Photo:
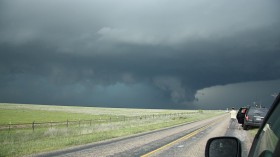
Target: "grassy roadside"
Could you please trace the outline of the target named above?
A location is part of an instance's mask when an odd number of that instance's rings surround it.
[[[90,126],[88,125],[74,126],[67,128],[65,126],[47,127],[38,128],[33,133],[32,129],[22,129],[0,130],[0,141],[1,145],[0,150],[0,156],[20,156],[42,152],[60,149],[72,146],[90,143],[112,138],[125,136],[143,132],[149,131],[180,124],[187,122],[200,120],[219,115],[225,113],[218,111],[202,111],[178,116],[160,116],[156,118],[151,117],[140,119],[134,119],[123,121],[111,122],[94,124]],[[153,114],[165,115],[171,113],[186,112],[190,113],[192,111],[164,110],[159,110],[115,109],[90,108],[76,107],[57,107],[57,109],[52,108],[52,106],[41,106],[39,109],[35,104],[33,109],[31,104],[27,107],[23,105],[23,108],[13,108],[13,105],[6,107],[0,104],[0,113],[2,117],[6,113],[5,122],[12,113],[17,113],[14,118],[15,123],[18,118],[22,122],[30,121],[33,117],[27,116],[30,114],[36,115],[39,120],[42,117],[51,117],[52,120],[60,120],[71,117],[80,118],[87,118],[91,117],[98,118],[106,116],[118,116],[122,115],[129,116]],[[0,123],[4,123],[1,116]],[[24,110],[23,114],[20,113]],[[46,118],[45,120],[50,120]],[[42,115],[43,111],[44,115]]]
[[[248,130],[248,135],[249,135],[251,140],[253,141],[253,140],[259,129],[260,128],[250,128],[252,129]]]

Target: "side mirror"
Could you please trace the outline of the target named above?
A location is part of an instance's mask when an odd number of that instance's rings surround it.
[[[205,154],[206,157],[241,157],[241,144],[240,140],[234,137],[215,137],[208,140],[206,145]]]

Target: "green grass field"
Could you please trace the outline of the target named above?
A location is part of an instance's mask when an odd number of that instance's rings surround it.
[[[132,109],[110,108],[82,107],[56,106],[19,104],[12,104],[0,103],[0,141],[1,145],[0,150],[0,156],[20,156],[60,149],[72,146],[90,143],[103,140],[117,137],[126,136],[138,133],[149,131],[180,124],[192,121],[196,121],[219,115],[225,113],[220,111],[174,110]],[[37,122],[59,122],[85,120],[100,120],[90,123],[86,122],[79,124],[71,124],[67,127],[63,122],[56,125],[35,126],[34,132],[30,124],[25,124],[27,127],[11,127],[9,131],[6,126],[10,124],[19,124]],[[118,120],[109,120],[113,118]]]

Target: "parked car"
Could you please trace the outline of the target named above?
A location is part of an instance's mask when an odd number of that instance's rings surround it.
[[[273,104],[271,108],[268,112],[259,130],[255,137],[250,149],[248,157],[280,157],[280,115],[279,117],[280,111],[280,94],[279,94]],[[209,139],[206,145],[205,154],[206,157],[241,157],[242,148],[241,143],[239,139],[234,137],[228,137],[222,136],[224,137],[216,137]]]
[[[243,124],[243,129],[246,130],[249,128],[247,127],[260,127],[268,111],[268,109],[266,108],[254,107],[252,106],[248,108],[245,114],[245,116]]]
[[[245,114],[248,108],[249,107],[241,107],[238,112],[236,117],[239,124],[242,124],[243,127],[244,122]]]

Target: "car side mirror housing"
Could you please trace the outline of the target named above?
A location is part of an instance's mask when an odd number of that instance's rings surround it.
[[[235,137],[215,137],[208,140],[206,145],[205,154],[206,157],[241,157],[241,144],[240,140]]]

